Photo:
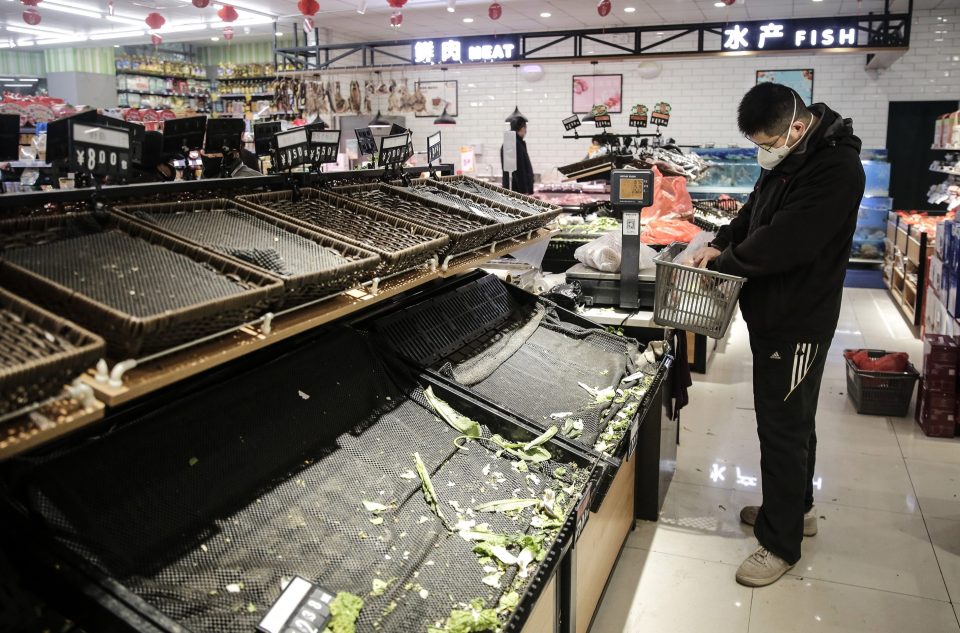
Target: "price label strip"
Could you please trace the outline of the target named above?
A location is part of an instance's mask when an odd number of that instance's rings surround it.
[[[565,131],[571,131],[581,126],[581,122],[578,115],[576,114],[562,120],[564,127]]]
[[[131,155],[130,142],[130,130],[78,123],[71,123],[71,134],[70,166],[72,170],[97,175],[123,175],[129,172]]]
[[[286,170],[309,163],[311,158],[309,140],[306,128],[299,128],[285,132],[275,134],[277,169]]]
[[[314,130],[309,133],[310,139],[311,157],[314,164],[336,163],[338,158],[341,132],[338,130],[322,131],[318,130]]]
[[[427,138],[427,156],[428,164],[432,164],[435,162],[440,160],[441,156],[441,133],[437,132],[436,134],[432,135]]]
[[[638,103],[632,110],[629,120],[630,127],[637,128],[646,128],[648,125],[648,108],[644,105]]]
[[[368,127],[355,129],[355,133],[358,141],[358,147],[359,153],[371,156],[374,156],[377,152],[376,142],[371,129]]]
[[[403,164],[409,157],[409,135],[406,133],[382,137],[378,164],[382,166],[398,166]]]
[[[595,125],[598,128],[608,128],[612,127],[612,120],[610,114],[605,114],[603,115],[596,115],[594,119]]]
[[[653,111],[650,116],[651,123],[657,126],[665,127],[669,125],[671,108],[670,104],[665,102],[658,102],[655,106]]]
[[[331,619],[330,604],[336,596],[297,575],[287,586],[281,595],[258,625],[256,629],[262,633],[322,633]]]

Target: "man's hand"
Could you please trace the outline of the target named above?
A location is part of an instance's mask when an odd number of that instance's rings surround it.
[[[699,268],[706,268],[708,263],[721,255],[721,251],[711,246],[705,246],[694,253],[693,258],[693,266]]]

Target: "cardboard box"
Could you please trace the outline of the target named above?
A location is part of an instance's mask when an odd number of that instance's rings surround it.
[[[958,357],[958,342],[954,338],[942,335],[931,335],[924,337],[923,341],[924,349],[924,364],[928,361],[939,361],[953,364],[955,367],[960,361],[960,357]]]
[[[935,382],[926,382],[924,387],[922,408],[929,411],[936,412],[952,412],[956,413],[957,405],[956,393],[946,393],[933,390]]]
[[[958,313],[956,308],[957,296],[957,276],[955,272],[951,271],[944,271],[944,276],[946,279],[946,286],[945,303],[948,314],[952,317],[956,317]]]
[[[945,247],[948,235],[951,231],[952,222],[946,219],[945,221],[937,225],[935,240],[935,251],[941,262],[945,260]]]
[[[939,295],[942,278],[943,268],[941,261],[937,258],[932,258],[930,261],[929,283],[931,288]]]

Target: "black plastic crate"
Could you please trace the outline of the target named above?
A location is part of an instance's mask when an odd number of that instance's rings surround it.
[[[847,390],[859,414],[895,417],[907,417],[916,382],[919,377],[919,373],[912,364],[908,364],[908,370],[904,372],[885,372],[865,371],[858,368],[850,359],[846,359],[847,367]],[[884,356],[889,352],[882,350],[868,350],[872,358]]]

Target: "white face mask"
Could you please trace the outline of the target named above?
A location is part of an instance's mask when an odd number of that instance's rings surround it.
[[[770,149],[758,148],[758,162],[763,169],[772,170],[788,157],[793,150],[798,146],[803,137],[802,135],[792,146],[788,146],[785,141],[784,146],[777,148]],[[789,135],[792,128],[797,107],[796,100],[794,100],[794,106],[786,136],[786,141],[789,142]]]

